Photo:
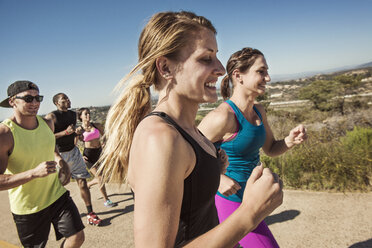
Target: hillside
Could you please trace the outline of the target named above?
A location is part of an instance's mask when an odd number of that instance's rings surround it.
[[[362,85],[358,91],[359,94],[367,95],[372,93],[372,66],[362,68],[362,64],[358,69],[343,70],[326,74],[319,74],[308,77],[300,78],[292,80],[286,81],[281,81],[267,84],[268,101],[272,102],[293,101],[298,100],[298,94],[300,89],[305,86],[315,81],[320,80],[331,80],[337,76],[344,75],[351,75],[360,76],[362,79]],[[364,65],[371,64],[369,63]]]

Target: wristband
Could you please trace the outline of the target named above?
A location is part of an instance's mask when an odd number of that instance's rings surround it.
[[[68,130],[65,130],[65,135],[69,135],[70,134],[66,131]]]

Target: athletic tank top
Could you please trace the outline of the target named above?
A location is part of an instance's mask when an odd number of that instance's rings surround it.
[[[224,149],[229,158],[229,165],[225,174],[236,181],[241,185],[241,189],[236,194],[226,197],[218,192],[218,195],[234,202],[241,202],[246,182],[251,174],[252,171],[257,165],[260,160],[259,149],[265,144],[266,134],[261,115],[254,105],[253,108],[255,112],[256,112],[261,121],[260,125],[256,126],[247,121],[240,110],[231,100],[227,100],[226,102],[232,109],[234,111],[238,126],[237,133],[230,139],[217,143],[223,149]]]
[[[55,138],[51,130],[45,121],[37,115],[38,127],[32,130],[28,130],[21,127],[9,119],[4,120],[2,123],[11,129],[14,142],[13,150],[8,159],[8,165],[5,174],[13,175],[35,168],[42,162],[47,161],[54,161]],[[8,190],[10,203],[11,212],[20,215],[30,214],[38,212],[44,209],[53,203],[67,191],[59,181],[57,172],[44,177],[34,179],[22,185]]]
[[[93,123],[92,122],[92,126],[95,128],[89,132],[86,132],[86,130],[83,134],[83,141],[85,142],[90,141],[95,139],[100,138],[100,133],[99,131]]]
[[[69,110],[65,112],[57,110],[52,112],[55,115],[56,119],[54,126],[55,128],[54,133],[57,133],[67,129],[68,126],[72,124],[75,126],[76,124],[76,113],[73,111]],[[75,142],[74,139],[76,135],[75,133],[71,133],[73,134],[63,136],[57,139],[56,138],[56,143],[59,150],[59,152],[64,152],[72,150],[75,146]]]
[[[193,239],[205,233],[219,224],[216,207],[215,206],[215,195],[219,186],[221,166],[220,160],[212,156],[208,153],[185,131],[173,120],[169,116],[163,112],[153,112],[146,116],[154,115],[158,116],[178,130],[178,131],[183,137],[192,147],[196,156],[196,163],[194,168],[190,175],[184,180],[184,189],[181,210],[179,226],[176,239],[175,246],[176,247],[180,246]]]

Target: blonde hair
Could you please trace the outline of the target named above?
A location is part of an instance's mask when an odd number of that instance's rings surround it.
[[[128,86],[123,90],[110,109],[107,116],[104,135],[105,145],[99,161],[100,167],[98,173],[103,176],[104,182],[113,182],[122,183],[126,182],[129,159],[129,154],[135,129],[139,123],[151,110],[151,103],[150,88],[153,84],[157,91],[160,85],[157,77],[156,59],[161,56],[177,60],[181,51],[189,42],[195,32],[199,31],[203,28],[207,28],[216,34],[216,30],[208,19],[190,12],[180,11],[182,12],[163,12],[153,15],[143,30],[139,38],[138,49],[139,62],[131,71],[128,75],[123,78],[116,87],[116,89],[122,88],[126,82],[129,82]]]
[[[229,59],[227,63],[226,68],[227,75],[222,79],[220,92],[224,99],[225,100],[231,96],[230,84],[232,78],[232,74],[235,69],[237,69],[242,73],[248,71],[255,61],[259,56],[264,56],[262,52],[256,49],[251,48],[247,47],[240,50],[232,54]]]

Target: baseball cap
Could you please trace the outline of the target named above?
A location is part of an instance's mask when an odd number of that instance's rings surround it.
[[[30,81],[24,80],[20,80],[13,83],[8,87],[7,91],[8,97],[0,103],[0,106],[9,108],[11,107],[9,104],[9,98],[17,94],[31,89],[39,91],[39,89],[37,86],[37,85]]]

